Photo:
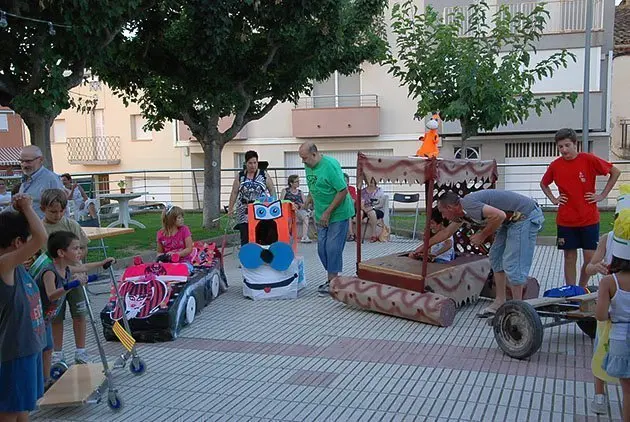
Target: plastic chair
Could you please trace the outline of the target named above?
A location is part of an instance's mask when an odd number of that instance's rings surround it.
[[[415,240],[416,231],[417,227],[417,223],[419,214],[420,194],[410,194],[394,193],[392,201],[392,211],[391,215],[392,223],[392,233],[394,230],[393,226],[394,222],[395,207],[395,203],[400,203],[411,204],[416,203],[414,224],[413,229],[412,236],[412,240]]]

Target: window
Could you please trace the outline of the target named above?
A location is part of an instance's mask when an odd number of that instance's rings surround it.
[[[478,146],[472,146],[468,147],[464,147],[466,148],[466,156],[462,157],[461,151],[461,147],[455,147],[454,150],[454,158],[459,159],[463,158],[473,160],[480,160],[481,156],[480,155],[480,147]]]
[[[54,143],[66,143],[66,124],[65,119],[56,119],[52,125],[51,134],[51,141]]]
[[[335,71],[327,80],[314,83],[312,92],[313,102],[313,107],[318,108],[349,107],[356,107],[360,106],[361,100],[360,96],[361,92],[360,79],[360,73],[355,73],[345,76]]]
[[[6,113],[0,113],[0,132],[7,132],[9,131],[8,122],[8,114]]]
[[[245,153],[235,153],[234,156],[234,162],[235,168],[240,169],[245,165]]]
[[[145,131],[143,128],[147,121],[139,114],[135,115],[131,115],[131,130],[132,140],[152,140],[152,131],[150,130]]]

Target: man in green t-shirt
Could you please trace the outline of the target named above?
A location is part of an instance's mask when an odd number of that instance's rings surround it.
[[[349,194],[342,169],[338,161],[331,157],[322,155],[318,150],[315,144],[311,142],[306,142],[300,146],[298,152],[305,166],[306,178],[309,189],[309,196],[306,202],[313,201],[318,233],[318,254],[328,276],[326,283],[319,286],[317,291],[322,295],[329,295],[329,282],[343,270],[343,255],[349,224],[349,219],[353,217],[355,213],[353,202]]]

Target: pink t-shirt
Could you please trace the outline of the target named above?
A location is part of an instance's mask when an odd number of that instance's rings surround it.
[[[185,241],[187,237],[191,237],[191,231],[186,225],[182,225],[184,226],[179,227],[177,232],[171,236],[165,236],[163,229],[159,230],[157,234],[157,240],[158,244],[162,245],[164,253],[172,252],[176,252],[185,249],[186,246]],[[181,257],[183,261],[189,261],[191,256],[190,254],[185,257]]]

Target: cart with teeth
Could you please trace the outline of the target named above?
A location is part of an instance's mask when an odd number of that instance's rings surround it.
[[[419,261],[409,257],[407,252],[384,256],[362,261],[361,219],[357,219],[357,275],[353,277],[338,277],[331,281],[330,290],[332,297],[344,303],[368,310],[445,327],[453,324],[456,308],[476,301],[489,279],[490,265],[487,254],[491,241],[476,248],[469,240],[476,228],[462,228],[454,235],[456,258],[448,263],[428,262],[429,221],[438,198],[448,190],[456,191],[460,196],[483,189],[494,188],[498,173],[495,161],[444,159],[413,157],[369,156],[359,153],[357,164],[357,215],[360,215],[361,191],[363,180],[404,185],[424,185],[426,212],[423,259]],[[538,283],[533,279],[525,288],[525,297],[538,297]]]

